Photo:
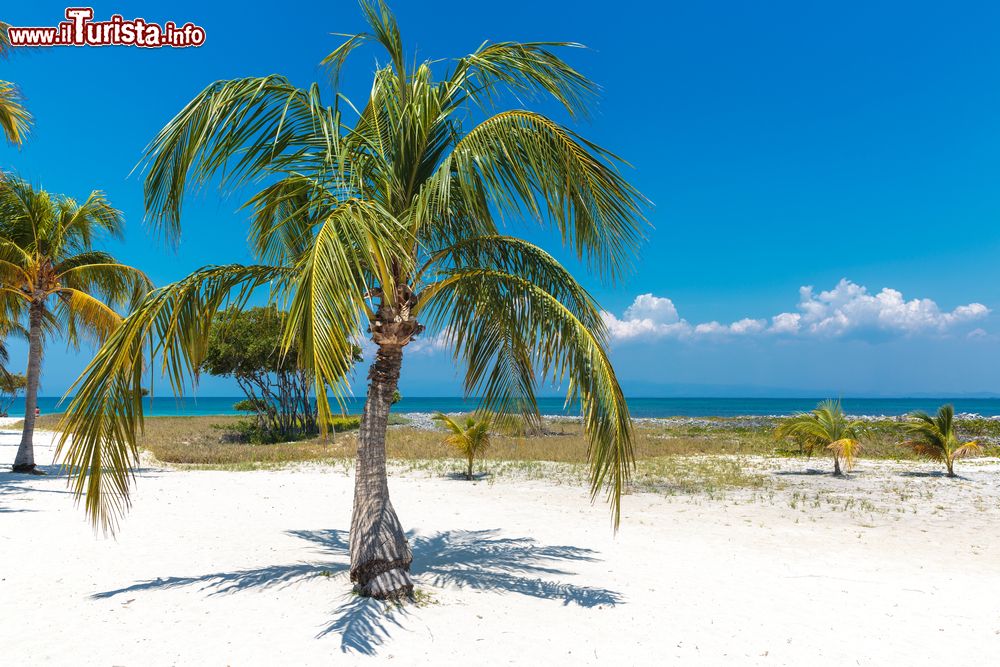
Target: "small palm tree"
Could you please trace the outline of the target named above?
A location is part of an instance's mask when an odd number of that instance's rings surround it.
[[[849,420],[843,411],[840,401],[827,400],[819,404],[816,409],[808,413],[797,415],[784,420],[777,429],[776,436],[782,439],[791,438],[795,440],[808,452],[820,447],[829,451],[834,458],[834,476],[842,476],[841,460],[846,470],[850,471],[860,450],[860,439],[864,426],[862,422]]]
[[[0,179],[0,294],[7,319],[15,321],[26,317],[29,349],[26,377],[24,430],[13,468],[15,472],[34,472],[33,435],[44,338],[61,329],[71,345],[78,348],[81,338],[102,343],[122,319],[114,309],[139,301],[152,285],[141,271],[122,264],[108,253],[91,249],[100,234],[122,237],[123,215],[108,203],[103,194],[95,191],[81,205],[70,198],[35,189],[24,180],[8,175]]]
[[[951,404],[940,407],[935,418],[922,411],[911,414],[911,421],[904,426],[910,438],[901,444],[920,456],[945,463],[948,477],[955,477],[954,460],[979,453],[983,450],[977,441],[961,442],[954,425],[954,408]]]
[[[444,441],[460,451],[465,457],[467,461],[466,479],[472,481],[474,460],[489,447],[491,440],[491,430],[492,420],[486,416],[476,419],[473,415],[466,418],[464,426],[460,425],[447,415],[439,412],[432,417],[452,433]]]
[[[20,94],[16,86],[8,81],[0,80],[0,128],[9,143],[18,146],[22,144],[27,132],[31,119],[30,115],[23,105]],[[0,21],[0,58],[6,57],[10,45],[7,31],[8,25]]]

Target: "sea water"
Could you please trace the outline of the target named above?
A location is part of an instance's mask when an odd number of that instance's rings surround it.
[[[627,402],[633,417],[646,418],[679,416],[702,417],[715,416],[720,417],[750,415],[788,415],[813,409],[823,398],[628,398]],[[842,398],[843,409],[851,415],[905,415],[918,409],[933,413],[941,404],[952,403],[958,413],[974,413],[986,416],[1000,416],[1000,398],[848,398]],[[228,397],[186,397],[182,399],[159,397],[144,399],[145,414],[155,416],[240,415],[232,406],[243,397]],[[399,413],[467,412],[476,408],[479,401],[452,397],[405,397],[391,409]],[[539,397],[538,402],[542,415],[579,415],[576,405],[566,408],[562,397]],[[65,411],[67,403],[55,397],[39,397],[39,407],[42,414]],[[364,403],[363,396],[346,401],[346,413],[360,413]],[[12,404],[8,411],[11,416],[23,416],[24,403],[22,398]]]

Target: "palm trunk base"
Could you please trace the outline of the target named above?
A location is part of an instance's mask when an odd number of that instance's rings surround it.
[[[35,464],[31,463],[32,464],[21,464],[12,466],[11,472],[15,473],[41,475],[45,475],[45,472],[37,468]]]
[[[406,536],[391,504],[387,502],[382,505],[357,506],[354,514],[350,539],[351,568],[350,578],[355,584],[355,590],[359,595],[384,600],[399,600],[412,597],[413,582],[409,572],[412,561],[412,553]]]
[[[369,578],[365,583],[357,582],[355,590],[359,595],[380,600],[399,601],[412,599],[414,586],[412,579],[408,571],[408,566],[404,567],[400,566]]]

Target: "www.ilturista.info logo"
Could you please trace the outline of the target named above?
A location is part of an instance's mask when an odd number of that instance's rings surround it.
[[[70,7],[65,10],[65,20],[54,27],[8,27],[8,36],[11,46],[19,47],[72,46],[135,46],[147,48],[200,46],[205,42],[206,34],[204,29],[190,22],[180,26],[171,20],[161,25],[138,18],[127,20],[118,14],[112,15],[109,21],[93,21],[94,11],[89,7]]]

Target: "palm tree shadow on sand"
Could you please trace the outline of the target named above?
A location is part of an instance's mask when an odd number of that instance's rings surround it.
[[[470,531],[456,530],[426,535],[409,534],[414,556],[412,571],[423,585],[451,586],[476,590],[518,594],[587,607],[613,606],[624,601],[620,593],[602,588],[574,585],[552,579],[575,574],[564,567],[568,562],[598,562],[597,551],[580,547],[539,545],[533,538],[511,538],[502,536],[498,529]],[[94,594],[92,598],[106,598],[127,593],[195,586],[211,595],[220,595],[258,588],[283,587],[311,578],[347,574],[349,549],[348,532],[339,530],[297,531],[288,534],[313,543],[328,560],[193,576],[161,578],[139,582],[124,588]],[[411,607],[382,602],[349,593],[334,611],[332,620],[317,635],[317,639],[333,634],[341,636],[341,651],[372,655],[390,638],[393,628],[404,629],[404,620],[412,614]]]

